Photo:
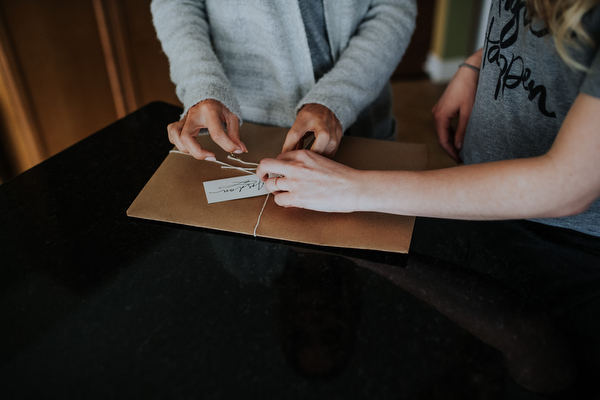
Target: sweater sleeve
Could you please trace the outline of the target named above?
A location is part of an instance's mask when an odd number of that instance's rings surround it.
[[[354,123],[359,113],[375,100],[392,75],[407,47],[415,27],[416,11],[416,0],[373,0],[353,35],[335,61],[334,67],[316,83],[298,105],[296,111],[306,104],[313,103],[321,104],[331,109],[341,123],[344,131]],[[329,16],[326,10],[326,19],[336,18],[335,14]]]
[[[205,0],[152,0],[151,9],[154,24],[158,38],[169,61],[171,78],[175,85],[177,94],[184,106],[183,116],[194,105],[205,99],[214,99],[219,101],[223,104],[241,120],[241,114],[240,107],[222,66],[211,45],[209,21],[207,15]]]

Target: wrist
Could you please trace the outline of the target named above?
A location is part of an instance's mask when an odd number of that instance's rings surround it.
[[[353,182],[355,187],[352,195],[355,199],[352,205],[353,211],[365,212],[374,211],[378,208],[377,203],[379,197],[377,193],[376,182],[382,177],[375,171],[354,170],[355,175],[351,182]]]
[[[465,64],[466,63],[475,67],[480,68],[482,61],[483,54],[482,49],[480,49],[465,60]]]
[[[465,67],[463,68],[467,68],[477,73],[478,75],[480,72],[480,68],[476,66],[466,62],[464,62],[459,65],[459,69]]]

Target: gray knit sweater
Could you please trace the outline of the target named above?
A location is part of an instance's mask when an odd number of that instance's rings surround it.
[[[335,66],[316,83],[298,0],[153,0],[151,8],[158,37],[170,62],[171,77],[177,88],[177,93],[184,106],[184,115],[190,107],[207,98],[218,100],[242,120],[278,126],[292,126],[297,112],[304,104],[313,103],[321,104],[332,110],[341,123],[344,130],[354,122],[360,112],[375,100],[385,86],[407,47],[415,25],[416,9],[415,0],[323,0],[327,32]]]

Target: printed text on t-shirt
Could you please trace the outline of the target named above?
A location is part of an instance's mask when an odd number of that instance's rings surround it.
[[[483,56],[482,69],[489,63],[498,67],[499,71],[494,97],[496,101],[500,94],[504,94],[506,89],[513,90],[521,87],[528,92],[528,99],[533,102],[537,97],[537,105],[540,112],[545,116],[556,119],[556,112],[547,110],[547,91],[545,85],[537,84],[533,78],[531,69],[527,68],[523,58],[512,53],[509,49],[517,40],[518,36],[522,29],[529,29],[530,33],[539,38],[548,34],[548,29],[535,30],[531,24],[531,20],[527,15],[526,6],[524,0],[499,0],[498,17],[501,17],[503,12],[511,13],[511,17],[499,31],[496,38],[492,38],[496,21],[496,17],[493,10],[489,20]]]

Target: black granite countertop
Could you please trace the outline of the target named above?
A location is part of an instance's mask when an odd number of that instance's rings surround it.
[[[597,398],[600,367],[600,239],[526,221],[472,222],[417,218],[409,255],[309,246],[128,218],[124,213],[172,147],[166,138],[166,125],[179,117],[179,107],[154,102],[0,186],[0,398],[121,399],[460,399]]]

